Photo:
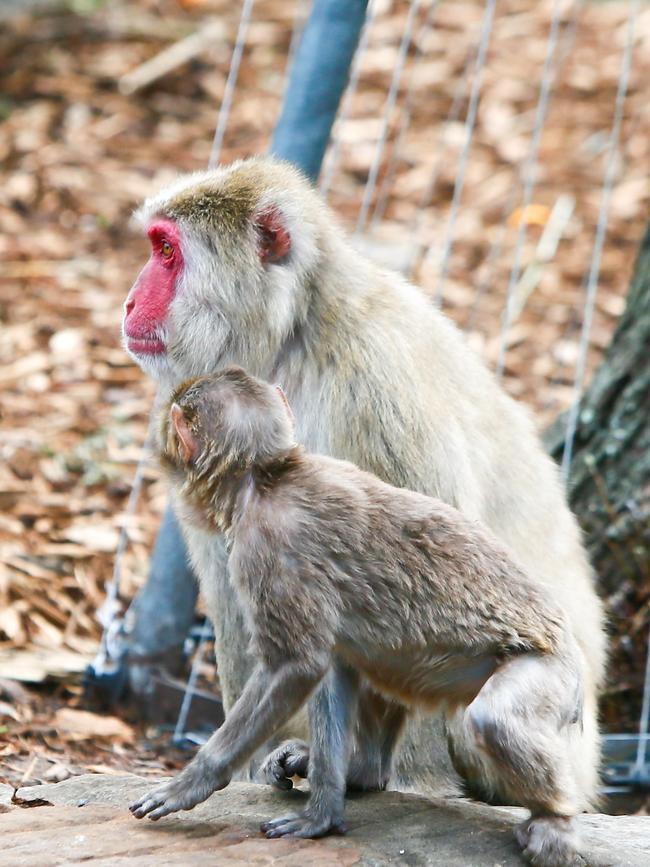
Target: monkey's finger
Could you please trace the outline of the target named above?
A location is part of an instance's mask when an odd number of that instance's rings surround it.
[[[260,770],[261,775],[266,783],[282,790],[289,790],[294,786],[280,761],[274,758],[266,761]]]
[[[268,782],[277,788],[284,790],[289,790],[293,787],[293,783],[290,778],[292,774],[287,773],[286,769],[278,763],[275,763],[267,769],[266,774]]]

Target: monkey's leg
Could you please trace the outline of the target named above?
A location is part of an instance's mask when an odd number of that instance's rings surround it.
[[[526,858],[537,867],[572,867],[583,863],[578,853],[578,838],[574,817],[583,806],[580,788],[571,759],[571,739],[580,731],[583,688],[577,664],[571,657],[548,657],[526,655],[511,660],[491,676],[465,711],[464,717],[469,737],[474,739],[477,757],[471,769],[480,776],[484,787],[500,793],[507,802],[529,807],[532,817],[517,829],[516,836]]]
[[[403,706],[387,700],[366,685],[361,685],[357,719],[347,777],[347,788],[356,791],[376,791],[385,789],[390,777],[394,748],[402,730],[406,714]],[[282,790],[291,789],[293,784],[290,778],[294,776],[308,777],[310,761],[310,747],[305,741],[292,739],[283,743],[266,757],[260,769],[262,778],[271,785]]]
[[[309,713],[312,746],[309,767],[310,798],[306,809],[299,815],[294,814],[264,823],[262,829],[268,837],[292,836],[306,838],[319,837],[331,832],[345,833],[344,812],[347,768],[350,751],[352,731],[357,710],[359,682],[358,673],[336,661],[327,676],[310,702]]]
[[[385,789],[389,781],[391,773],[395,746],[403,729],[406,716],[406,708],[399,703],[387,700],[369,688],[364,691],[363,699],[360,703],[353,750],[351,755],[347,779],[347,789],[362,791],[380,791]]]
[[[178,810],[189,810],[229,783],[234,769],[242,765],[258,747],[289,719],[306,700],[327,669],[315,661],[311,667],[288,662],[275,671],[260,666],[254,671],[243,692],[231,710],[222,726],[211,737],[185,769],[170,781],[158,787],[132,804],[129,809],[138,819],[148,814],[153,821]]]

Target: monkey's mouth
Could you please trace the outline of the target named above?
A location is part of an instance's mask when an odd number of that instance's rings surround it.
[[[131,337],[126,334],[126,344],[128,351],[136,355],[155,355],[167,352],[165,344],[160,338],[154,337]]]

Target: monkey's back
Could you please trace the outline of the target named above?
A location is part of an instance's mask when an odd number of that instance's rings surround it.
[[[251,604],[253,645],[263,658],[288,652],[282,646],[287,627],[291,629],[292,653],[328,652],[333,647],[378,684],[406,699],[407,694],[432,693],[432,683],[448,693],[456,681],[463,685],[476,680],[478,689],[500,660],[521,652],[552,653],[565,643],[565,617],[550,595],[523,572],[506,549],[488,530],[439,500],[389,485],[349,463],[322,456],[306,455],[284,481],[252,500],[235,533],[233,574]]]
[[[601,605],[597,597],[575,518],[567,506],[557,467],[543,450],[529,414],[509,396],[466,343],[457,328],[416,288],[397,276],[364,263],[366,282],[350,287],[350,274],[358,274],[357,258],[338,279],[346,288],[322,344],[323,356],[314,367],[303,364],[293,382],[289,367],[278,369],[277,377],[289,386],[289,399],[294,402],[300,440],[312,450],[349,460],[393,484],[439,497],[484,524],[516,554],[518,560],[533,579],[548,586],[565,614],[598,682],[602,677],[605,653]],[[303,383],[312,383],[319,376],[319,407],[315,413],[302,396]]]

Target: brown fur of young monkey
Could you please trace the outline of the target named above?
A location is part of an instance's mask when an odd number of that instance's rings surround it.
[[[528,807],[533,815],[517,832],[524,853],[539,867],[565,867],[579,862],[572,817],[586,805],[570,764],[571,745],[582,724],[583,689],[578,652],[565,616],[546,588],[528,577],[494,535],[442,501],[387,484],[347,462],[307,453],[296,443],[285,399],[279,390],[233,367],[186,384],[176,391],[162,425],[161,459],[176,489],[183,518],[228,537],[230,574],[248,623],[257,668],[220,729],[179,776],[132,805],[135,815],[157,818],[179,809],[188,809],[222,786],[262,742],[270,738],[311,695],[310,803],[302,814],[273,820],[262,826],[268,836],[317,836],[344,829],[344,803],[348,762],[357,718],[360,676],[368,679],[393,707],[391,754],[410,708],[433,709],[442,704],[463,714],[477,753],[510,801]]]
[[[598,784],[599,744],[596,695],[604,676],[605,646],[602,612],[575,520],[568,508],[556,467],[543,450],[526,411],[509,398],[449,321],[418,288],[360,255],[314,189],[295,169],[269,158],[255,158],[180,179],[147,201],[138,214],[153,243],[151,257],[127,298],[124,325],[126,347],[142,367],[170,390],[189,378],[236,363],[265,380],[281,383],[296,414],[296,436],[311,451],[349,460],[391,484],[436,496],[483,523],[513,551],[529,577],[547,587],[566,616],[578,645],[585,696],[582,733],[576,738],[571,759],[584,801],[594,801]],[[242,691],[252,668],[245,625],[228,577],[222,540],[189,523],[184,529],[205,600],[214,623],[222,695],[227,712]],[[393,708],[369,689],[360,697],[360,720],[347,783],[367,789],[384,787],[388,780],[383,744],[393,728]],[[419,790],[437,789],[444,744],[429,716],[409,719],[395,762],[391,784]],[[472,795],[503,802],[506,796],[476,750],[462,712],[449,712],[445,721],[454,762]],[[309,746],[293,741],[278,748],[262,766],[267,779],[280,787],[290,786],[289,771],[306,770]],[[289,726],[286,734],[296,737],[300,732]]]

